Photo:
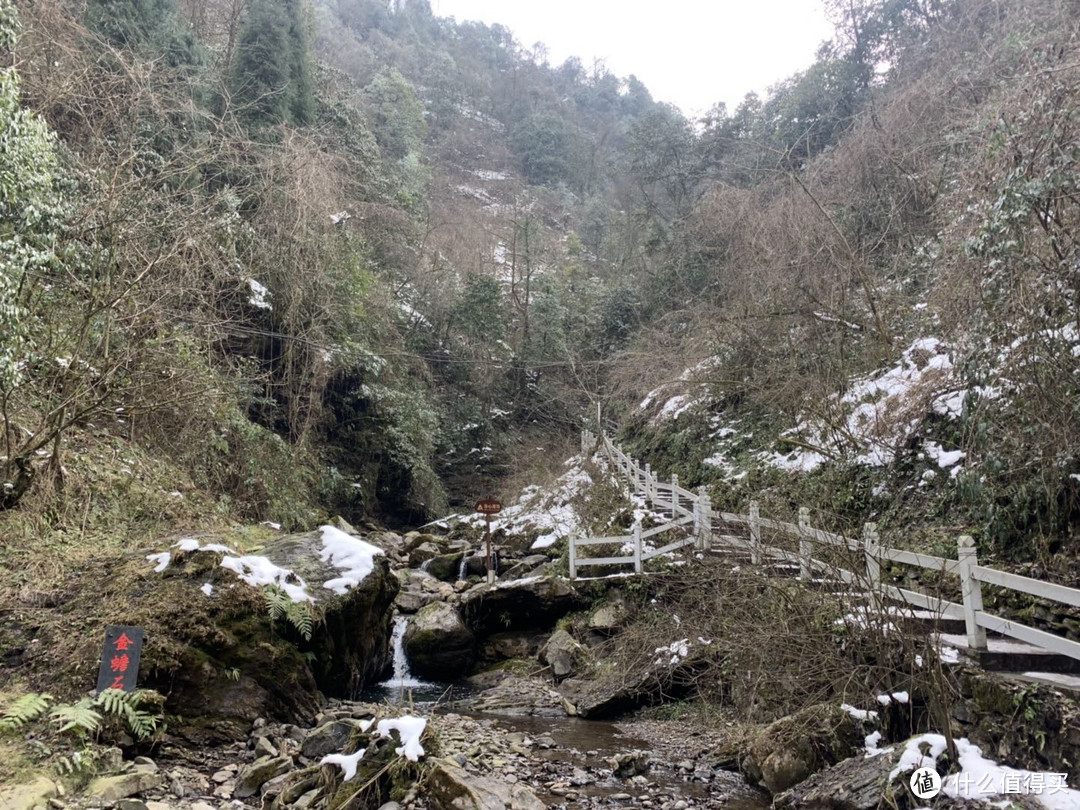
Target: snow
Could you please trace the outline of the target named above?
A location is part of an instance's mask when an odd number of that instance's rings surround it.
[[[264,556],[242,555],[225,545],[216,543],[201,544],[196,538],[183,538],[173,546],[184,552],[209,552],[222,553],[221,567],[236,573],[241,580],[255,587],[274,585],[280,588],[295,602],[315,602],[314,598],[306,592],[307,584],[291,570],[278,566]],[[357,585],[374,570],[374,556],[384,554],[382,550],[358,538],[351,536],[332,526],[320,527],[322,546],[320,558],[342,571],[342,576],[325,581],[322,586],[338,594],[343,594]],[[157,562],[156,572],[161,573],[171,563],[171,552],[147,555],[147,560]],[[201,590],[209,596],[211,587],[208,582]]]
[[[212,543],[208,543],[201,547],[201,551],[206,551],[230,554],[238,554],[234,550],[227,546],[222,544]]]
[[[420,739],[427,725],[427,719],[408,715],[393,719],[379,720],[375,733],[380,737],[389,737],[392,730],[398,730],[403,745],[395,749],[395,753],[403,755],[410,761],[415,762],[424,755],[424,750],[420,743]]]
[[[662,666],[666,663],[673,666],[677,664],[688,656],[690,644],[689,639],[685,638],[671,643],[670,645],[656,648],[653,653],[659,655],[654,661],[654,666]]]
[[[867,758],[891,753],[896,749],[892,746],[883,749],[879,747],[882,736],[881,731],[876,731],[864,737],[864,745]]]
[[[942,792],[950,798],[982,801],[988,803],[1010,802],[1012,796],[1019,794],[1030,795],[1049,810],[1080,810],[1080,792],[1066,787],[1067,774],[1062,773],[1031,771],[1004,766],[983,756],[981,749],[966,738],[955,739],[960,772],[943,777]],[[942,734],[926,733],[907,740],[899,763],[890,774],[890,779],[920,767],[936,768],[936,761],[946,749],[946,740]],[[929,747],[928,754],[924,756],[919,749],[923,744]]]
[[[877,711],[859,709],[846,703],[841,705],[841,709],[845,711],[856,720],[864,721],[867,720],[876,720],[878,716]]]
[[[364,755],[367,749],[363,748],[350,755],[338,754],[325,755],[320,761],[320,765],[332,764],[340,766],[344,774],[344,781],[349,781],[355,777],[359,761]]]
[[[271,294],[268,288],[253,278],[248,278],[247,282],[249,286],[251,294],[248,300],[248,303],[258,308],[272,311],[273,307],[269,300]]]
[[[908,704],[910,697],[908,691],[899,691],[888,694],[879,694],[877,697],[877,702],[883,706],[888,706],[894,701],[901,704]]]
[[[645,412],[663,396],[667,396],[661,409],[650,420],[654,425],[666,420],[675,420],[683,413],[695,406],[708,403],[712,397],[707,382],[701,380],[701,375],[722,364],[722,357],[711,356],[690,367],[684,369],[677,381],[665,383],[652,390],[639,404],[638,409]]]
[[[238,557],[225,556],[222,560],[220,566],[236,573],[241,580],[250,585],[257,587],[272,585],[279,587],[295,602],[312,602],[316,601],[306,591],[306,582],[292,571],[278,566],[265,557],[249,555]],[[295,584],[293,578],[300,583]]]
[[[955,648],[947,646],[943,646],[940,653],[941,662],[949,664],[958,664],[960,661],[959,651]]]
[[[657,417],[658,420],[677,420],[679,416],[695,404],[695,401],[690,398],[686,395],[677,395],[667,400]]]
[[[411,320],[420,325],[429,326],[430,324],[427,318],[406,301],[398,301],[398,309]]]
[[[928,733],[911,738],[905,743],[905,747],[898,763],[890,773],[890,782],[901,773],[905,773],[922,767],[934,768],[938,757],[944,752],[947,747],[945,737],[939,734]],[[928,753],[924,755],[920,747],[924,742],[929,746]]]
[[[213,593],[213,585],[208,582],[201,585],[200,589],[206,596],[210,597]]]
[[[535,484],[524,487],[517,502],[505,507],[491,522],[492,531],[502,530],[509,534],[526,534],[532,531],[540,531],[532,544],[531,549],[544,549],[573,534],[581,534],[584,530],[571,502],[588,490],[593,482],[589,475],[583,468],[585,458],[576,455],[565,462],[566,471],[546,490],[542,490]],[[478,526],[485,523],[484,515],[471,514],[464,516],[453,516],[464,522]]]
[[[483,180],[490,181],[501,181],[509,179],[506,173],[496,171],[479,169],[472,173]]]
[[[324,587],[340,595],[347,593],[350,587],[355,587],[374,570],[374,557],[384,553],[381,549],[358,538],[351,536],[331,525],[325,525],[320,528],[323,546],[319,558],[342,571],[342,576],[325,581]]]
[[[930,459],[936,461],[938,466],[943,469],[953,466],[966,457],[966,452],[958,450],[950,451],[945,451],[940,444],[930,441],[926,441],[924,445],[925,452]]]
[[[787,452],[762,452],[758,458],[765,463],[791,472],[809,472],[822,465],[830,456],[847,457],[864,466],[881,467],[891,463],[910,437],[919,431],[927,412],[933,410],[955,418],[960,415],[965,392],[952,390],[942,399],[941,388],[951,381],[954,367],[951,351],[936,337],[924,337],[916,340],[902,353],[899,363],[890,368],[853,380],[844,394],[822,402],[824,411],[834,414],[840,429],[834,429],[826,422],[812,419],[804,421],[782,435],[800,440],[811,446]],[[947,453],[944,457],[949,463],[941,466],[952,466],[964,456]]]

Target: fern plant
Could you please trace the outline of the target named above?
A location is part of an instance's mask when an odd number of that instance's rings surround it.
[[[55,762],[53,766],[57,774],[63,777],[69,777],[94,772],[96,765],[95,757],[90,749],[85,749],[73,752],[69,755],[61,755]]]
[[[311,640],[314,623],[314,617],[308,602],[294,602],[285,591],[273,585],[265,587],[264,591],[269,617],[272,623],[279,620],[283,620],[294,627],[300,634],[304,640]]]
[[[106,714],[117,716],[123,720],[131,733],[139,740],[150,738],[158,728],[158,720],[157,716],[141,708],[146,701],[147,695],[142,691],[128,693],[120,690],[110,689],[100,693],[94,701],[94,705],[101,708]]]
[[[16,732],[43,715],[53,700],[52,695],[45,693],[28,693],[20,697],[4,710],[4,714],[0,718],[0,732],[7,733]]]
[[[106,690],[93,697],[84,698],[73,704],[58,704],[49,709],[54,699],[51,695],[43,693],[28,693],[18,698],[5,709],[0,717],[0,733],[10,733],[20,731],[41,718],[47,712],[58,733],[71,733],[80,738],[84,738],[99,731],[106,716],[119,718],[134,736],[141,740],[152,736],[158,728],[159,718],[153,713],[145,710],[143,706],[150,702],[149,695],[154,694],[143,691],[128,693],[118,690]]]
[[[60,705],[54,708],[49,714],[61,733],[70,731],[74,731],[79,737],[96,732],[100,727],[103,716],[95,710],[95,698],[84,698],[76,703]]]

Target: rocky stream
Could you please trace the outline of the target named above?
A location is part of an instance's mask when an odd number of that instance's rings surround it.
[[[707,641],[676,640],[634,668],[607,660],[611,639],[622,633],[631,609],[624,578],[608,576],[574,584],[561,577],[555,551],[501,542],[498,579],[488,584],[475,533],[443,524],[433,533],[357,529],[340,520],[313,533],[271,537],[257,556],[241,554],[211,537],[183,538],[158,551],[108,563],[122,611],[100,618],[145,626],[149,640],[140,674],[143,685],[164,695],[167,727],[152,743],[138,743],[122,733],[99,753],[93,778],[75,787],[44,775],[0,791],[1,810],[64,810],[70,807],[128,810],[304,810],[641,807],[662,810],[780,806],[860,810],[915,806],[893,789],[911,744],[885,747],[877,712],[822,705],[735,739],[733,722],[698,723],[674,719],[642,719],[635,711],[677,694]],[[20,662],[31,670],[52,667],[64,678],[96,667],[96,652],[90,643],[63,650],[62,624],[33,627],[40,643],[22,648]],[[973,676],[968,688],[980,707],[979,717],[957,717],[958,727],[1003,755],[1002,734],[1013,693]],[[1059,710],[1050,753],[1068,762],[1080,741],[1073,715]],[[891,732],[911,720],[910,707],[895,705]],[[74,612],[86,607],[75,591],[60,610]]]

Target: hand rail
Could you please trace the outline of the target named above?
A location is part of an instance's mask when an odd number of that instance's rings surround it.
[[[964,535],[958,539],[957,560],[880,545],[875,524],[866,524],[861,540],[810,526],[809,509],[801,509],[798,524],[761,516],[756,502],[751,502],[749,515],[711,510],[706,492],[695,493],[680,486],[675,475],[670,482],[660,481],[649,465],[642,465],[621,450],[607,435],[596,436],[583,432],[582,451],[601,446],[618,475],[628,481],[630,494],[640,494],[655,507],[673,515],[666,524],[643,531],[638,523],[630,536],[603,538],[570,538],[571,579],[577,565],[633,565],[640,574],[643,561],[695,544],[700,551],[719,545],[749,551],[754,565],[763,557],[785,560],[798,565],[801,579],[807,579],[812,571],[822,571],[848,584],[866,583],[887,598],[937,613],[943,618],[964,619],[969,649],[987,650],[985,630],[997,632],[1056,653],[1080,660],[1080,643],[984,612],[980,585],[987,584],[1080,608],[1080,589],[978,565],[973,539]],[[880,582],[880,564],[884,560],[960,577],[963,602],[959,603]],[[867,573],[863,576],[812,557],[812,543],[863,553]],[[634,556],[577,559],[577,548],[618,542],[632,545]],[[641,540],[693,523],[695,538],[678,539],[659,549],[643,552]],[[762,531],[775,532],[799,541],[797,553],[762,543]],[[749,528],[749,538],[716,532],[714,521]]]

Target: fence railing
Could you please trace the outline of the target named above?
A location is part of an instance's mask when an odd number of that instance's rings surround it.
[[[983,608],[982,587],[983,583],[1080,608],[1080,589],[1073,588],[979,565],[974,540],[965,534],[957,539],[957,560],[882,546],[875,523],[865,523],[861,539],[850,538],[811,526],[810,509],[800,507],[797,524],[763,517],[757,500],[749,502],[747,515],[712,511],[710,498],[703,487],[695,493],[680,486],[676,475],[664,482],[650,467],[628,456],[605,435],[582,431],[582,453],[587,454],[601,448],[629,497],[642,496],[651,507],[671,516],[668,522],[644,531],[638,521],[629,535],[593,538],[569,537],[569,574],[575,580],[579,567],[632,565],[635,572],[643,573],[645,561],[692,545],[697,552],[724,547],[745,552],[755,567],[766,560],[779,560],[798,566],[798,578],[809,581],[817,572],[863,588],[879,596],[935,613],[942,618],[964,620],[968,647],[973,650],[987,650],[987,629],[1080,661],[1080,642],[987,613]],[[958,577],[962,599],[960,603],[882,582],[880,571],[883,562],[894,562]],[[862,557],[862,571],[856,572],[814,556],[815,547],[845,552],[848,562]],[[621,556],[582,558],[577,551],[582,547],[619,544]],[[646,549],[643,540],[668,531],[685,531],[689,535],[656,549]],[[797,545],[790,551],[764,542],[765,533],[793,540]],[[717,523],[723,528],[746,527],[742,536],[718,530]]]

